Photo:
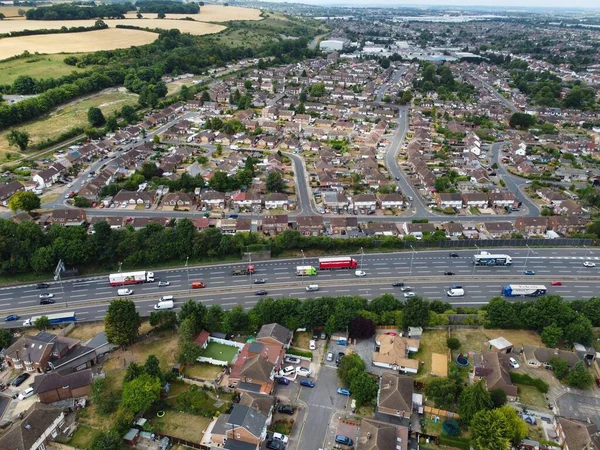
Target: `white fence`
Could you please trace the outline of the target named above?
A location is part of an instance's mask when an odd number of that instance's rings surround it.
[[[227,366],[229,363],[227,361],[223,361],[210,358],[206,357],[199,357],[198,356],[197,361],[201,363],[206,363],[219,366]]]
[[[245,345],[244,343],[240,343],[233,341],[228,340],[214,337],[210,336],[208,339],[209,342],[213,342],[225,345],[230,346],[236,347],[241,350],[244,346]]]

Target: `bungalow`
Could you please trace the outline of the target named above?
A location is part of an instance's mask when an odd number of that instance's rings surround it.
[[[413,411],[413,396],[414,382],[412,378],[408,376],[390,373],[385,372],[381,377],[379,384],[379,390],[377,398],[378,412],[395,417],[405,418],[410,419]]]
[[[479,359],[475,361],[474,377],[475,381],[484,379],[489,392],[499,389],[506,393],[508,399],[511,401],[515,400],[517,396],[517,387],[512,382],[509,374],[504,365],[504,358],[508,357],[497,352],[491,351],[483,351]]]
[[[442,223],[441,228],[446,231],[446,236],[449,237],[458,237],[462,235],[463,235],[464,229],[463,225],[462,223],[452,222]]]
[[[271,215],[262,217],[262,229],[263,233],[269,235],[273,235],[281,233],[289,228],[289,221],[288,216],[284,214],[285,215]]]
[[[264,203],[265,205],[265,209],[287,209],[288,203],[288,198],[287,194],[274,192],[266,195]]]
[[[401,233],[395,223],[391,222],[369,222],[367,223],[362,223],[360,227],[363,233],[367,236],[397,236]]]
[[[410,223],[406,222],[403,224],[403,228],[406,234],[414,236],[416,239],[420,239],[423,237],[423,233],[426,232],[434,233],[437,229],[433,223]]]
[[[562,193],[551,188],[539,188],[536,192],[537,195],[549,204],[554,205],[560,206],[563,202],[569,199]]]
[[[373,354],[373,365],[379,367],[390,369],[401,372],[417,374],[419,367],[419,359],[409,358],[409,354],[418,352],[420,344],[420,340],[407,338],[396,335],[381,334],[377,336],[375,352]]]
[[[11,196],[18,192],[25,190],[25,187],[20,182],[16,181],[11,182],[0,185],[0,203],[4,206],[8,206],[8,202]]]
[[[350,232],[357,232],[359,228],[358,227],[358,217],[334,217],[336,216],[330,218],[330,228],[329,232],[333,235],[346,235]]]
[[[153,197],[151,193],[142,191],[128,191],[122,190],[113,197],[113,202],[119,204],[139,205],[146,204],[153,204]]]
[[[323,218],[322,216],[299,216],[296,218],[297,230],[302,234],[308,236],[316,236],[324,234],[325,228]]]
[[[166,194],[163,198],[162,201],[163,206],[182,207],[190,207],[192,203],[192,197],[188,193],[184,192],[175,192]]]
[[[586,216],[587,214],[581,206],[576,202],[572,200],[567,200],[562,202],[560,206],[555,209],[555,212],[558,212],[559,214],[563,214],[567,216]]]
[[[535,362],[538,367],[546,363],[548,365],[553,358],[563,359],[571,369],[577,362],[581,361],[577,353],[569,351],[544,347],[525,345],[523,348],[523,355],[525,360],[529,362]]]
[[[348,198],[342,193],[336,190],[330,191],[323,191],[321,194],[324,206],[330,208],[334,209],[338,209],[347,208],[349,204]]]

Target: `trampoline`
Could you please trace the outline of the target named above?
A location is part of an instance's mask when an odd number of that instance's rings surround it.
[[[462,354],[459,354],[456,359],[456,363],[458,366],[465,367],[469,365],[469,361],[467,356]]]
[[[459,430],[459,426],[457,421],[453,419],[447,419],[443,424],[442,428],[443,428],[444,433],[449,436],[455,436],[457,435]]]

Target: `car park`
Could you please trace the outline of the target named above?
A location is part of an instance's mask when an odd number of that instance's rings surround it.
[[[296,373],[301,376],[308,377],[310,377],[311,373],[311,372],[308,368],[302,367],[297,367],[296,369]]]
[[[312,350],[316,350],[317,347],[316,342],[315,340],[310,340],[309,343],[309,349]]]
[[[28,373],[22,373],[13,380],[12,385],[16,387],[20,386],[23,382],[29,378],[30,374]]]
[[[336,443],[348,446],[352,446],[354,442],[353,441],[352,439],[346,436],[340,435],[336,435],[335,440]]]
[[[519,363],[517,362],[515,358],[511,357],[509,359],[509,363],[512,368],[517,369],[520,367]]]
[[[39,283],[36,285],[36,289],[45,289],[50,287],[51,286],[47,283]]]
[[[282,413],[283,414],[293,415],[294,413],[294,409],[292,406],[288,405],[280,405],[278,408],[278,412]]]
[[[261,296],[266,295],[268,294],[267,290],[259,290],[255,292],[255,295]]]
[[[296,356],[287,355],[284,357],[284,361],[285,363],[294,364],[299,364],[301,360],[297,357]]]
[[[166,281],[159,281],[157,285],[159,286],[157,287],[165,287],[170,285],[170,282]]]
[[[4,321],[6,322],[15,321],[19,319],[19,316],[17,314],[13,314],[5,317]]]
[[[402,282],[396,282],[392,283],[392,286],[395,287],[403,287],[404,285],[404,283]]]
[[[361,270],[356,270],[355,272],[355,276],[359,277],[363,277],[366,276],[366,272],[365,272]]]
[[[350,396],[350,390],[346,388],[338,388],[337,391],[338,394],[346,396]]]
[[[557,280],[553,281],[551,283],[552,286],[562,286],[562,282]]]
[[[414,297],[417,295],[413,292],[406,292],[402,295],[406,298]]]
[[[304,378],[300,381],[300,385],[306,387],[313,388],[315,387],[315,383],[312,381],[306,378]]]
[[[254,280],[254,284],[264,284],[268,281],[266,279],[262,278],[258,278]]]
[[[526,270],[522,273],[525,275],[535,275],[535,271],[531,270]]]
[[[333,361],[333,352],[328,352],[327,355],[326,359],[330,362]]]
[[[590,261],[585,261],[583,264],[583,266],[588,267],[595,267],[596,265],[596,264]]]

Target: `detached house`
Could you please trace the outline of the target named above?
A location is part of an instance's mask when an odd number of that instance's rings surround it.
[[[16,181],[11,182],[0,185],[0,202],[3,206],[7,206],[9,200],[11,196],[18,192],[26,190],[20,182]]]
[[[384,373],[381,377],[379,385],[379,390],[377,399],[378,411],[381,413],[396,417],[405,418],[409,419],[413,411],[413,390],[414,382],[412,378],[408,376],[389,373]]]
[[[40,189],[50,188],[60,177],[61,171],[55,166],[61,166],[62,169],[65,169],[59,164],[54,165],[44,170],[39,172],[32,177],[32,181],[36,183]]]
[[[509,374],[505,366],[504,355],[500,353],[492,351],[483,351],[480,358],[475,364],[474,375],[476,381],[481,379],[485,380],[488,391],[499,389],[506,393],[508,400],[513,401],[517,396],[517,387],[512,382]]]

